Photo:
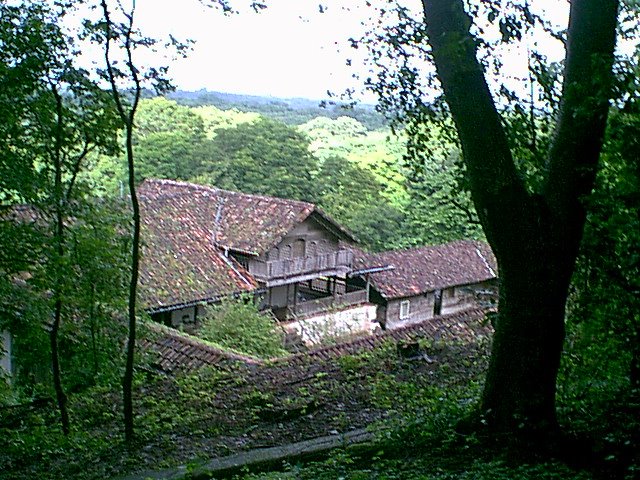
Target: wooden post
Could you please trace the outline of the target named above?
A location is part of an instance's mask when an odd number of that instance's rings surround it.
[[[370,298],[370,275],[368,274],[365,276],[366,280],[366,302],[369,302]]]
[[[293,307],[294,313],[296,312],[297,302],[298,284],[299,283],[294,283],[294,290]]]

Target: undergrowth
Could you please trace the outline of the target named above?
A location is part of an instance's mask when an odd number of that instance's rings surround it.
[[[486,359],[482,349],[476,351],[453,345],[425,342],[420,345],[422,356],[411,362],[400,358],[392,341],[371,352],[343,356],[331,363],[302,365],[286,391],[281,391],[291,371],[277,369],[263,378],[243,372],[202,369],[192,374],[164,375],[140,369],[136,377],[136,443],[127,449],[122,441],[120,388],[117,383],[92,387],[69,397],[73,429],[68,438],[61,435],[53,402],[43,407],[4,409],[0,422],[0,479],[103,479],[146,468],[159,469],[184,464],[201,465],[206,459],[270,444],[266,443],[276,431],[288,428],[293,435],[313,421],[328,428],[343,431],[353,428],[347,407],[378,412],[370,426],[377,435],[373,446],[364,450],[337,450],[324,461],[285,465],[276,472],[238,476],[247,479],[468,479],[638,478],[640,470],[640,405],[638,392],[630,388],[624,367],[627,359],[609,354],[603,346],[577,350],[570,343],[559,378],[558,411],[563,428],[569,435],[585,439],[591,452],[602,461],[588,465],[568,462],[563,458],[506,449],[502,444],[488,444],[476,435],[459,433],[456,428],[460,419],[472,415],[479,400]],[[329,405],[334,409],[323,416]]]

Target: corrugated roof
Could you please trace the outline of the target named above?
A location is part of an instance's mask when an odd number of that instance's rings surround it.
[[[390,265],[393,269],[370,274],[371,283],[382,296],[388,299],[412,296],[435,290],[458,285],[466,285],[497,278],[497,262],[488,244],[479,241],[463,240],[441,245],[376,253],[366,253],[354,248],[354,268],[359,269],[375,266]]]

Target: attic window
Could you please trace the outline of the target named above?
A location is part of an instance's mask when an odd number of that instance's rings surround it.
[[[455,296],[455,288],[453,287],[445,290],[444,289],[444,294],[445,298],[454,298]]]
[[[410,302],[409,300],[405,300],[400,303],[400,309],[399,318],[401,319],[405,319],[409,317],[410,311]]]

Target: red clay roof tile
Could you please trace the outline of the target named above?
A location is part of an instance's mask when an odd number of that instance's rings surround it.
[[[370,274],[371,283],[382,296],[388,299],[413,296],[438,289],[459,285],[467,285],[497,278],[497,265],[496,260],[488,244],[478,241],[462,240],[441,245],[376,253],[366,253],[354,248],[354,268],[359,269],[381,266],[393,266],[393,269]]]

